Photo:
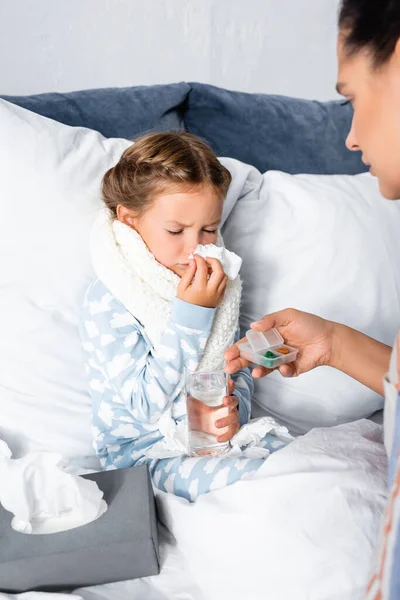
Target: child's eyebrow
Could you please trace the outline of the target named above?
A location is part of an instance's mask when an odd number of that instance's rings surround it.
[[[193,222],[192,224],[185,224],[175,221],[166,221],[166,223],[171,224],[182,227],[189,227],[193,226]],[[217,225],[220,223],[220,219],[219,219],[215,221],[204,226],[210,226]]]
[[[184,227],[187,227],[192,226],[190,224],[186,225],[183,224],[178,222],[179,221],[170,220],[165,222],[171,224],[172,224]]]

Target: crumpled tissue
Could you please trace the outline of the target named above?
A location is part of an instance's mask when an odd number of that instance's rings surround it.
[[[211,244],[206,245],[198,245],[192,254],[188,255],[191,260],[195,253],[203,258],[209,257],[218,259],[221,263],[223,269],[229,280],[233,280],[236,279],[242,264],[242,260],[239,256],[223,247],[218,246]]]
[[[230,445],[222,452],[217,456],[222,457],[233,456],[231,457],[242,456],[249,458],[266,458],[270,454],[269,450],[263,447],[262,440],[268,433],[273,434],[276,438],[277,448],[286,444],[294,439],[286,427],[280,425],[271,417],[263,417],[252,420],[241,427],[239,431],[230,441]],[[170,458],[189,454],[189,444],[186,418],[176,423],[168,410],[160,419],[158,423],[158,427],[164,438],[148,449],[146,453],[149,458]]]
[[[241,455],[247,458],[262,458],[266,457],[270,454],[269,450],[260,445],[264,437],[268,434],[274,435],[276,439],[277,448],[286,444],[294,439],[286,427],[280,425],[271,417],[266,416],[251,420],[250,422],[242,426],[237,434],[231,438],[229,455]]]
[[[21,533],[34,534],[46,534],[64,531],[87,524],[102,515],[107,509],[107,505],[103,498],[103,493],[95,482],[76,475],[69,474],[62,470],[62,458],[60,454],[45,452],[31,452],[19,459],[11,459],[12,454],[6,443],[0,439],[0,502],[6,510],[14,514],[11,525],[14,530]]]
[[[187,420],[186,418],[176,422],[172,417],[171,408],[162,415],[157,424],[160,432],[164,437],[164,438],[146,450],[146,455],[150,458],[158,458],[158,459],[175,457],[188,454],[189,450]]]

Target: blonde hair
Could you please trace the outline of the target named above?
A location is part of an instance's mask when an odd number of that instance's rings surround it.
[[[136,140],[134,144],[125,150],[117,164],[106,172],[103,178],[102,187],[102,196],[105,203],[116,217],[118,204],[134,211],[138,215],[142,214],[150,206],[156,195],[161,193],[168,187],[172,186],[189,188],[198,185],[209,185],[214,189],[220,198],[224,199],[231,181],[231,176],[228,170],[220,163],[211,149],[207,144],[195,135],[185,132],[165,132],[148,134]]]

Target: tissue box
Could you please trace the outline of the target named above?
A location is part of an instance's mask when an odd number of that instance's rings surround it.
[[[15,532],[11,527],[12,514],[0,507],[0,592],[21,592],[30,590],[59,591],[159,574],[159,558],[155,504],[149,475],[146,465],[132,468],[101,472],[83,476],[97,482],[108,505],[106,513],[91,523],[68,531],[45,535],[29,535]]]

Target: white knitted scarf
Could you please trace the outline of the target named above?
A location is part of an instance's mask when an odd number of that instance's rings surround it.
[[[95,272],[110,291],[143,326],[147,337],[156,353],[157,344],[166,328],[171,314],[172,302],[175,297],[180,279],[177,275],[159,263],[149,251],[139,234],[134,230],[114,218],[108,209],[102,209],[92,228],[91,237],[91,253]],[[238,323],[241,291],[241,282],[238,276],[234,281],[228,281],[224,297],[216,311],[211,332],[198,368],[210,370],[219,367],[224,350],[233,342]],[[291,439],[286,428],[281,427],[270,417],[264,417],[244,426],[231,441],[232,447],[224,452],[232,456],[265,457],[269,454],[260,441],[269,432],[274,433],[285,442]],[[173,406],[157,421],[157,426],[164,438],[147,450],[147,457],[164,458],[182,455],[188,452],[187,426],[185,420],[175,420]],[[220,237],[217,245],[224,245]]]
[[[114,218],[110,210],[103,207],[93,226],[91,234],[91,257],[96,274],[110,291],[141,324],[155,351],[171,316],[172,302],[176,295],[180,278],[169,269],[160,264],[151,253],[139,234],[133,229]],[[211,332],[198,368],[210,370],[221,366],[224,350],[232,344],[238,324],[241,292],[241,282],[239,276],[233,281],[228,281],[223,299],[217,308]],[[217,245],[224,245],[220,236]]]

